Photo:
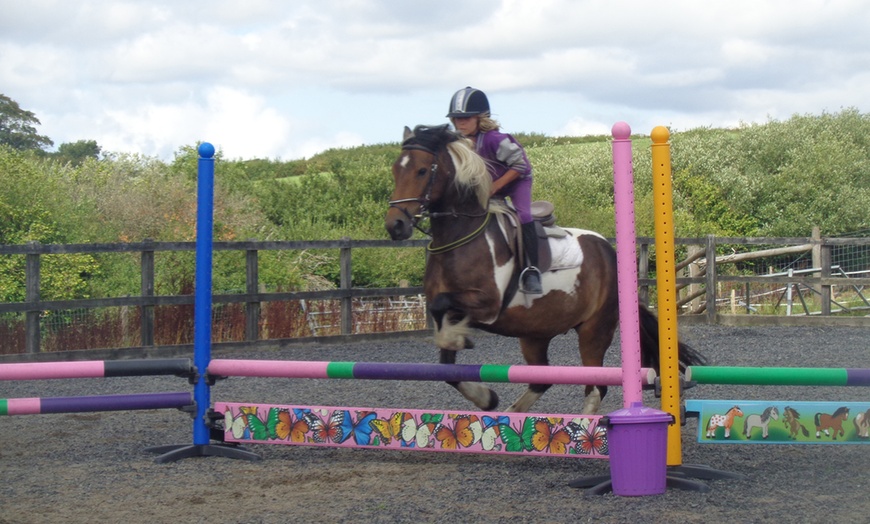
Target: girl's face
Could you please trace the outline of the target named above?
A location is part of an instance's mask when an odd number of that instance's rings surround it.
[[[475,136],[478,132],[479,116],[472,116],[470,117],[455,117],[452,119],[454,125],[458,132],[465,136]]]

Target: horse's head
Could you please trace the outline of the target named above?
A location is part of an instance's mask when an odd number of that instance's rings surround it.
[[[417,126],[413,131],[405,127],[401,154],[392,167],[395,187],[389,202],[390,207],[385,218],[385,226],[393,240],[402,240],[410,237],[419,220],[430,213],[448,193],[462,187],[474,187],[474,200],[479,202],[484,192],[478,190],[481,184],[491,183],[484,161],[468,146],[468,141],[448,129],[447,125],[435,126]],[[443,199],[450,201],[450,205],[461,205],[458,193],[452,197]],[[488,184],[485,188],[484,207],[489,191]]]

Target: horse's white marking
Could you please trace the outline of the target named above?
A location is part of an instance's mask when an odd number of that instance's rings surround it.
[[[535,402],[540,399],[543,393],[533,391],[527,388],[524,392],[506,411],[511,412],[528,412]],[[596,386],[585,399],[581,409],[581,414],[588,415],[592,415],[598,412],[602,400],[600,391]]]
[[[499,266],[495,257],[495,240],[490,232],[485,235],[487,241],[494,269],[494,272],[492,277],[501,295],[504,296],[505,291],[510,283],[513,273],[515,263],[512,259],[504,265]],[[500,312],[496,312],[491,318],[478,320],[483,324],[492,324],[498,319]]]
[[[508,306],[509,307],[521,306],[530,307],[533,301],[546,296],[550,291],[559,290],[573,295],[575,292],[575,284],[580,275],[580,268],[569,269],[556,271],[550,271],[542,273],[542,279],[543,295],[528,295],[520,293],[515,294]]]
[[[522,395],[506,410],[509,412],[527,412],[536,401],[544,394],[540,392],[534,392],[527,388]]]
[[[593,387],[591,393],[585,397],[583,405],[581,409],[581,414],[596,414],[598,411],[602,400],[600,391],[598,387]]]
[[[403,154],[400,160],[399,164],[401,168],[405,169],[410,161],[410,154],[408,153],[404,153],[406,154]]]
[[[485,409],[489,407],[490,399],[490,389],[486,386],[480,383],[474,382],[459,382],[457,389],[462,395],[481,409]]]
[[[522,306],[530,307],[533,301],[545,296],[550,290],[561,290],[574,294],[575,281],[579,278],[580,270],[579,264],[582,260],[582,251],[575,256],[575,260],[579,260],[576,267],[555,271],[550,271],[542,273],[542,284],[544,293],[540,295],[527,295],[520,293],[515,294],[508,307]],[[494,268],[493,278],[502,296],[511,283],[516,262],[512,259],[500,267],[495,260],[495,240],[488,232],[486,238],[489,245]],[[480,322],[484,324],[490,324],[496,321],[498,316]],[[584,230],[570,230],[576,234],[582,234]],[[576,242],[576,238],[571,241]]]
[[[459,322],[455,324],[450,324],[446,315],[443,319],[441,329],[437,329],[434,336],[436,345],[439,349],[456,350],[460,350],[465,349],[465,340],[467,336],[472,331],[469,327],[470,317],[466,316]]]
[[[544,293],[540,295],[528,295],[517,293],[507,307],[514,307],[519,306],[530,307],[534,301],[546,295],[550,290],[560,290],[574,294],[575,285],[580,273],[580,267],[584,258],[582,250],[577,242],[577,237],[583,235],[594,235],[600,238],[606,238],[595,232],[586,230],[571,228],[567,230],[574,236],[563,239],[551,239],[551,249],[557,244],[556,254],[560,259],[554,260],[554,264],[558,264],[559,270],[544,272],[542,276],[542,284]],[[493,237],[491,233],[487,233],[486,237],[489,247],[494,269],[493,278],[503,297],[506,290],[511,283],[516,262],[513,258],[504,265],[498,265],[495,258],[495,243],[501,240]],[[480,320],[484,324],[492,324],[499,318],[496,316],[490,319]],[[574,243],[570,248],[566,246],[565,242]]]

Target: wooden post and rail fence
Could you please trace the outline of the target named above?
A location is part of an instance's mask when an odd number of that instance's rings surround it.
[[[870,326],[870,303],[867,298],[870,287],[870,238],[826,238],[814,233],[813,237],[777,238],[743,237],[675,238],[678,253],[686,258],[677,262],[681,322],[732,325],[836,325]],[[194,295],[155,295],[155,252],[195,251],[195,242],[144,242],[134,243],[47,245],[33,243],[22,245],[0,245],[0,256],[22,256],[26,258],[25,301],[0,304],[0,321],[9,322],[12,316],[24,314],[25,346],[20,356],[40,354],[41,317],[48,311],[124,307],[139,308],[140,348],[154,348],[154,307],[170,305],[193,305]],[[213,304],[243,304],[245,315],[245,341],[236,345],[254,345],[270,341],[261,339],[260,320],[261,305],[270,301],[333,300],[338,302],[340,311],[339,338],[354,337],[353,300],[367,297],[396,297],[422,294],[422,287],[361,288],[353,286],[351,255],[353,249],[394,249],[423,248],[428,242],[424,240],[395,241],[342,239],[331,241],[272,241],[215,242],[214,251],[245,251],[245,292],[236,294],[213,294]],[[40,258],[46,255],[117,253],[140,253],[141,291],[139,296],[69,300],[42,300],[40,294]],[[337,288],[319,291],[262,292],[258,271],[259,252],[281,250],[335,250],[339,251],[340,282]],[[804,315],[755,314],[749,292],[751,285],[785,287],[790,300],[792,287],[797,286]],[[733,270],[736,262],[810,253],[811,261],[798,271],[778,271],[766,274],[749,274]],[[640,296],[642,302],[650,304],[649,295],[655,291],[653,238],[637,237]],[[859,254],[851,271],[844,271],[834,260],[833,250],[845,248]],[[834,299],[834,289],[849,289],[854,306],[847,306]],[[810,311],[804,294],[812,295],[819,311]],[[714,306],[718,302],[730,303],[731,315]],[[736,296],[735,286],[743,286],[746,295]],[[720,254],[725,245],[733,251],[729,254]],[[719,296],[726,286],[728,296]],[[774,310],[780,306],[781,296]]]

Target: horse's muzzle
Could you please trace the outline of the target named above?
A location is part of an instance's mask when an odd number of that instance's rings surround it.
[[[413,225],[410,219],[409,219],[402,213],[400,209],[393,207],[387,213],[385,220],[385,226],[392,240],[406,240],[412,235],[413,229]]]

